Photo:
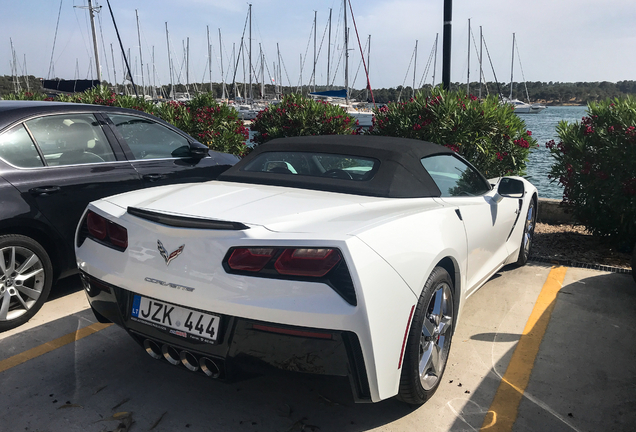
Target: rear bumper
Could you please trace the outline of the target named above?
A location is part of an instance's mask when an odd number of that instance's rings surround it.
[[[114,323],[125,329],[152,357],[164,359],[178,366],[184,366],[191,370],[216,378],[229,378],[239,370],[267,365],[290,371],[339,376],[348,376],[354,399],[358,402],[372,402],[368,376],[359,339],[354,332],[347,331],[287,326],[225,315],[221,315],[218,338],[214,344],[172,334],[164,329],[130,318],[134,293],[80,272],[89,302],[98,317]],[[211,367],[218,368],[210,375]],[[179,357],[187,359],[179,362]]]

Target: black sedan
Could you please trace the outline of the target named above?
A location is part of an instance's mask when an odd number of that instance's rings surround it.
[[[78,222],[88,203],[104,197],[150,186],[212,180],[239,160],[236,156],[212,151],[172,125],[146,113],[122,108],[66,103],[21,101],[0,101],[0,332],[19,326],[29,320],[40,308],[47,298],[53,282],[76,271],[73,239]]]

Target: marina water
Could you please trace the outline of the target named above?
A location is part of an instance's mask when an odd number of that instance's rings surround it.
[[[532,136],[538,141],[539,148],[533,149],[530,154],[525,177],[537,187],[540,198],[549,198],[562,200],[563,194],[563,187],[556,181],[552,182],[548,177],[549,172],[554,162],[554,160],[549,151],[545,146],[546,142],[553,139],[558,143],[558,138],[556,128],[559,122],[563,120],[569,123],[578,122],[586,115],[587,106],[552,106],[537,114],[519,114],[520,118],[524,120],[528,130],[532,132]]]

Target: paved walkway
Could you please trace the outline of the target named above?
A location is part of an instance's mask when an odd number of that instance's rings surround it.
[[[445,378],[436,395],[427,404],[414,409],[391,399],[377,404],[353,404],[347,379],[280,373],[264,376],[246,376],[234,383],[220,383],[152,359],[118,327],[96,324],[77,279],[68,279],[58,291],[58,298],[48,302],[35,319],[18,329],[0,334],[0,431],[111,431],[122,425],[118,431],[465,431],[636,431],[636,286],[630,275],[534,264],[500,272],[468,300],[454,338]]]

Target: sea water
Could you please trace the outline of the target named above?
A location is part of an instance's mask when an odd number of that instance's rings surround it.
[[[558,136],[556,130],[558,123],[563,120],[569,123],[580,122],[582,118],[586,115],[587,106],[551,106],[537,114],[519,114],[519,117],[525,121],[527,130],[531,131],[533,136],[537,141],[539,147],[531,150],[527,165],[525,178],[534,184],[537,188],[539,193],[539,197],[544,198],[562,199],[563,195],[563,187],[556,182],[547,178],[554,161],[549,150],[545,147],[545,143],[550,140],[554,140],[558,143]]]

